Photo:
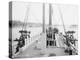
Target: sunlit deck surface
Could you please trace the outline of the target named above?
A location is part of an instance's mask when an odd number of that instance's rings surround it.
[[[43,50],[35,47],[36,45],[36,43],[32,43],[34,44],[30,45],[30,47],[29,47],[22,52],[19,53],[21,54],[19,54],[14,58],[25,58],[38,57],[43,57],[56,56],[62,56],[69,55],[69,54],[64,52],[65,49],[63,48],[58,47],[54,47],[43,49]]]
[[[57,56],[64,56],[69,55],[69,53],[65,53],[65,48],[64,47],[60,47],[60,46],[64,46],[61,44],[63,43],[62,40],[59,40],[58,45],[59,43],[59,47],[56,46],[51,46],[47,48],[41,49],[37,47],[37,45],[36,41],[34,42],[26,48],[25,49],[25,50],[20,52],[17,56],[14,57],[16,58],[26,58],[39,57],[44,57]],[[35,40],[39,38],[40,36],[41,35],[36,35],[38,36],[35,36],[31,39],[34,40]],[[75,55],[74,52],[73,55]],[[42,34],[41,37],[43,36]],[[37,38],[36,39],[36,37],[37,37]],[[41,39],[42,38],[40,38],[40,39]]]

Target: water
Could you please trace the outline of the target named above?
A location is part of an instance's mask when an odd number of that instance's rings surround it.
[[[29,27],[31,28],[27,27],[26,29],[32,33],[30,35],[31,37],[41,33],[42,31],[42,27]],[[15,27],[13,28],[12,29],[12,40],[13,40],[20,37],[20,33],[18,32],[23,28],[21,27]],[[68,31],[68,30],[72,31],[72,30],[76,32],[74,35],[75,38],[78,39],[78,31],[77,27],[73,28],[71,28],[68,26],[66,26],[66,30]],[[62,26],[56,26],[59,30],[60,33],[61,31],[64,35],[64,30]]]
[[[41,33],[42,31],[42,27],[38,27],[34,28],[36,27],[27,28],[29,27],[25,28],[32,33],[30,35],[31,37]],[[20,34],[19,31],[23,28],[21,27],[14,27],[16,28],[12,28],[12,40],[15,40],[13,39],[19,38]]]

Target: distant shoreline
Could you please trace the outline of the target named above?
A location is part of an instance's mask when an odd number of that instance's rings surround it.
[[[19,21],[14,21],[10,20],[9,23],[9,27],[13,27],[11,28],[16,27],[21,27],[25,26],[30,27],[41,27],[43,25],[40,23],[29,23],[31,22],[26,23]],[[73,24],[75,25],[69,25],[71,29],[72,28],[77,28],[79,26],[77,25]],[[57,24],[55,25],[52,26],[62,26],[64,25],[60,25]],[[49,26],[47,23],[46,26]],[[69,26],[67,25],[66,25],[64,26]]]

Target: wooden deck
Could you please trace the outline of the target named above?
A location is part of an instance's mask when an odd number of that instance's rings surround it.
[[[62,56],[69,55],[64,52],[65,49],[63,48],[55,47],[43,49],[44,50],[36,48],[36,43],[32,43],[34,44],[30,45],[30,47],[29,47],[22,52],[19,53],[21,54],[19,54],[14,58],[25,58],[38,57],[47,57],[51,55],[49,54],[53,54],[53,56]]]
[[[28,47],[24,49],[24,51],[22,51],[17,56],[15,56],[15,58],[49,57],[49,56],[65,56],[65,55],[69,55],[69,53],[65,53],[65,48],[63,47],[64,45],[62,45],[63,44],[63,40],[60,40],[61,39],[57,40],[57,46],[53,46],[54,47],[44,48],[44,49],[41,49],[37,47],[37,43],[36,43],[36,40],[34,39],[35,41],[29,45],[28,45]],[[40,36],[39,36],[40,37]],[[40,39],[41,39],[41,38]],[[44,40],[44,39],[43,40]]]

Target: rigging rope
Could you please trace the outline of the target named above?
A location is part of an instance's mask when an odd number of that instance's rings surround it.
[[[27,9],[25,10],[27,10],[25,15],[24,22],[22,30],[26,30],[27,20],[29,19],[29,15],[30,7],[32,5],[28,4]],[[35,19],[36,21],[40,19],[37,19],[32,13],[32,15]]]
[[[63,25],[64,31],[66,35],[66,31],[63,19],[63,17],[60,7],[58,6],[61,18]],[[72,48],[75,48],[73,49],[77,51],[75,51],[78,55],[78,50],[74,47],[76,46],[72,46],[72,44],[69,40],[69,44],[70,44]]]
[[[23,25],[22,30],[26,30],[26,27],[27,21],[29,17],[29,16],[30,4],[28,4],[27,9],[25,16]]]
[[[66,29],[64,24],[63,17],[60,7],[58,5],[59,13],[60,11],[60,16],[62,21],[64,32],[66,35]]]

